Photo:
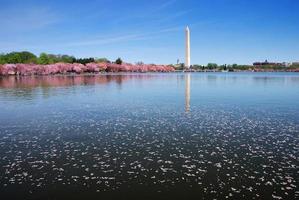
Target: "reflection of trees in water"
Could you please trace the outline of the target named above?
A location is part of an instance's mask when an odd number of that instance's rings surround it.
[[[261,77],[256,76],[258,77],[253,77],[253,81],[257,84],[265,85],[270,84],[274,84],[272,83],[278,84],[276,83],[280,84],[284,84],[285,83],[287,79],[284,77],[276,77],[260,76]]]
[[[83,85],[114,84],[118,85],[120,89],[122,84],[127,81],[135,79],[139,81],[146,80],[150,79],[154,77],[159,77],[159,76],[148,74],[147,75],[143,74],[110,74],[106,75],[94,75],[72,76],[16,76],[0,77],[0,88],[1,94],[19,97],[26,97],[24,96],[32,97],[37,93],[41,91],[44,97],[49,96],[49,92],[55,93],[55,88],[60,87],[78,86]],[[65,92],[76,91],[75,87],[73,90],[69,90]]]
[[[21,97],[25,99],[32,99],[33,95],[34,97],[35,89],[29,86],[19,87],[19,82],[18,77],[14,76],[9,76],[11,77],[0,77],[0,89],[3,88],[9,89],[7,90],[2,90],[0,94],[4,96],[8,96]]]
[[[106,84],[112,82],[119,84],[121,84],[125,81],[132,79],[148,79],[152,77],[151,75],[100,75],[96,76],[88,75],[82,76],[38,76],[34,77],[28,76],[29,77],[24,76],[20,77],[14,76],[4,77],[0,77],[0,88],[21,88],[50,87],[70,86],[77,85],[87,85],[102,84]]]
[[[201,81],[205,82],[209,85],[224,84],[236,84],[240,83],[244,84],[245,82],[250,83],[261,85],[274,84],[290,84],[294,85],[295,82],[295,84],[299,84],[299,79],[298,74],[292,73],[283,73],[285,74],[277,73],[224,73],[212,73],[214,74],[209,73],[205,74],[206,73],[202,73],[191,77],[195,81]]]

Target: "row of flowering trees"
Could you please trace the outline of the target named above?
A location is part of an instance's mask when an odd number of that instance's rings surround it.
[[[171,72],[175,70],[172,66],[162,65],[156,65],[150,64],[152,65],[144,64],[136,65],[128,63],[119,64],[102,62],[103,63],[88,63],[84,65],[79,63],[58,63],[45,65],[29,64],[8,64],[0,65],[0,75],[46,75],[57,74],[78,73],[76,74],[84,73],[88,73],[111,72]]]

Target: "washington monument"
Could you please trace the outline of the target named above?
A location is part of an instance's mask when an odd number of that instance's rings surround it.
[[[186,41],[185,54],[186,58],[185,59],[185,68],[189,69],[190,67],[190,31],[188,26],[187,26],[185,31],[186,33]]]

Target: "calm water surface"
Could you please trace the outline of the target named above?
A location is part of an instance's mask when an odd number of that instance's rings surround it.
[[[0,189],[1,199],[106,199],[110,198],[127,199],[135,198],[142,199],[192,198],[201,199],[294,199],[299,198],[298,180],[299,142],[299,74],[293,73],[201,73],[185,74],[179,73],[157,74],[136,74],[81,76],[11,77],[0,77]]]

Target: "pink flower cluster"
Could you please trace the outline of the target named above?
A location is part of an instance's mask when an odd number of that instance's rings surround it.
[[[107,66],[106,71],[111,72],[170,72],[174,71],[174,68],[170,66],[165,65],[161,65],[147,64],[135,65],[128,63],[124,63],[120,65],[112,63],[107,63]]]
[[[54,64],[45,65],[27,64],[8,64],[0,65],[0,75],[44,75],[57,74],[76,73],[80,74],[81,73],[97,73],[102,71],[111,72],[170,72],[174,71],[174,67],[163,65],[144,65],[146,64],[139,65],[135,65],[127,63],[120,65],[112,63],[88,63],[85,65],[77,63],[69,64],[71,63],[58,63]]]

